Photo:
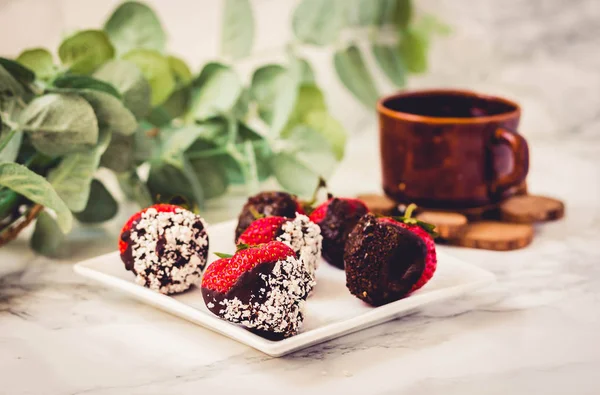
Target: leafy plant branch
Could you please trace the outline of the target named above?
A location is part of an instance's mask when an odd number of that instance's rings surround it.
[[[333,66],[349,93],[371,110],[379,94],[363,56],[370,46],[377,65],[397,87],[403,87],[409,74],[425,71],[430,37],[445,30],[442,24],[427,16],[416,17],[410,0],[301,0],[295,9],[290,23],[295,37],[281,49],[288,55],[286,62],[259,65],[248,80],[236,72],[234,65],[253,55],[255,23],[250,0],[221,0],[224,7],[219,57],[194,71],[181,59],[168,52],[166,36],[159,17],[144,2],[126,1],[117,7],[102,27],[79,31],[64,39],[54,53],[44,48],[25,49],[16,59],[0,58],[0,245],[6,243],[37,218],[30,246],[42,254],[53,255],[75,223],[94,224],[109,220],[118,212],[118,203],[96,174],[99,167],[113,171],[125,196],[144,207],[156,202],[182,202],[197,210],[202,208],[206,200],[224,195],[232,184],[245,185],[249,194],[259,190],[261,182],[274,177],[285,190],[308,197],[322,178],[328,178],[344,155],[346,133],[341,123],[331,114],[310,61],[302,57],[303,48],[314,46],[331,48]],[[147,176],[141,177],[141,166],[148,167]]]

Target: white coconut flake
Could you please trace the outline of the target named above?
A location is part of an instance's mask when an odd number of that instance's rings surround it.
[[[304,316],[304,305],[309,286],[312,286],[309,273],[305,263],[293,256],[276,262],[271,273],[259,275],[260,281],[264,281],[264,286],[259,288],[259,295],[252,295],[246,303],[236,297],[232,299],[225,299],[220,302],[222,308],[219,313],[221,317],[231,322],[242,324],[248,328],[270,332],[281,333],[287,336],[297,333],[301,328]]]
[[[187,210],[178,208],[173,212],[159,212],[154,208],[150,208],[142,214],[140,219],[131,231],[130,240],[132,244],[133,267],[136,274],[136,283],[165,294],[171,294],[185,291],[191,286],[199,282],[201,273],[207,262],[208,248],[208,237],[205,224],[202,218]]]
[[[314,223],[305,215],[297,213],[295,219],[283,222],[282,229],[283,233],[277,237],[277,241],[282,242],[290,247],[295,251],[299,258],[306,266],[314,282],[315,278],[315,273],[321,258],[322,250],[322,238],[320,227]]]

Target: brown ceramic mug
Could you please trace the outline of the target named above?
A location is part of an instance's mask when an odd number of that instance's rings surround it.
[[[520,105],[506,99],[458,90],[428,90],[402,93],[383,98],[377,104],[380,126],[380,145],[384,192],[398,202],[413,202],[423,207],[449,209],[473,208],[492,205],[513,194],[524,185],[529,165],[529,152],[527,142],[516,130],[520,116]]]

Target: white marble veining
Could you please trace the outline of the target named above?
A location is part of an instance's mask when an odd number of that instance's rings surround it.
[[[81,229],[70,236],[69,247],[57,261],[39,257],[29,251],[25,237],[0,250],[0,394],[74,395],[240,393],[280,394],[329,393],[364,394],[523,395],[598,394],[600,362],[600,198],[600,34],[600,5],[597,1],[531,0],[486,1],[426,0],[424,6],[437,9],[456,25],[454,35],[435,45],[432,73],[412,81],[414,86],[459,86],[507,95],[523,104],[522,133],[529,138],[532,164],[528,185],[531,192],[555,196],[567,202],[567,215],[563,220],[536,227],[536,240],[526,249],[510,252],[495,252],[445,247],[448,252],[497,274],[498,283],[465,299],[431,307],[415,315],[347,336],[277,360],[232,341],[85,281],[72,272],[72,262],[113,250],[120,225],[133,208],[125,207],[117,219],[100,228]],[[351,140],[347,156],[331,184],[339,195],[380,190],[376,129],[371,117]],[[211,202],[205,214],[213,222],[236,215],[241,198]]]

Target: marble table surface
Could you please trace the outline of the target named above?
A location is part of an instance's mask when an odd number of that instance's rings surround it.
[[[600,368],[600,246],[600,158],[597,144],[583,144],[561,139],[531,139],[532,161],[529,185],[531,192],[555,196],[567,202],[567,215],[563,220],[537,227],[535,240],[529,247],[509,253],[445,247],[445,251],[495,273],[498,281],[492,286],[461,299],[430,307],[416,314],[280,358],[271,358],[229,339],[136,302],[77,276],[72,270],[73,262],[113,250],[119,226],[130,211],[123,209],[120,217],[101,228],[80,229],[72,235],[61,260],[49,260],[30,253],[24,237],[0,251],[0,394],[90,395],[231,393],[290,394],[318,393],[377,394],[563,394],[599,394],[600,386],[596,375]],[[372,132],[353,137],[347,158],[332,181],[332,189],[341,194],[379,190],[376,136]],[[213,222],[235,214],[242,199],[213,202],[206,212],[207,219]]]

